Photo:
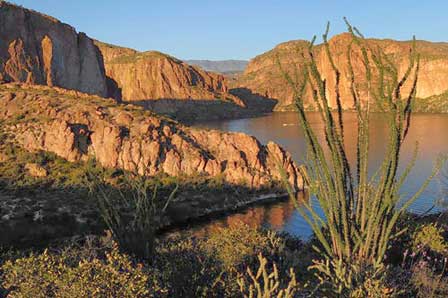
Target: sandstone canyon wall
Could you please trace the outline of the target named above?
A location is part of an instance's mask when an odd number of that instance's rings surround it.
[[[284,168],[291,184],[297,189],[302,188],[301,178],[291,156],[277,145],[271,142],[263,146],[253,137],[239,133],[225,133],[213,130],[206,130],[191,128],[131,105],[116,105],[115,101],[53,87],[12,84],[2,84],[0,88],[0,117],[6,130],[14,135],[17,142],[27,150],[43,150],[52,152],[70,161],[85,160],[92,156],[105,167],[137,171],[141,174],[154,175],[161,172],[173,176],[182,175],[193,175],[222,176],[230,184],[242,184],[252,187],[267,187],[281,178],[280,166]]]
[[[205,71],[200,68],[189,65],[173,57],[156,51],[138,52],[134,50],[106,44],[100,42],[96,42],[103,56],[107,76],[116,81],[118,87],[121,91],[121,98],[125,101],[135,101],[165,99],[175,99],[184,100],[188,99],[203,100],[214,100],[219,99],[231,101],[243,107],[244,103],[236,97],[229,94],[225,79],[222,75]]]
[[[0,82],[21,82],[54,86],[81,91],[87,93],[106,97],[107,93],[103,62],[98,49],[90,38],[83,33],[77,33],[74,28],[51,17],[17,6],[1,1],[0,6]]]
[[[244,87],[269,98],[279,100],[275,110],[288,110],[293,109],[294,98],[292,90],[286,82],[278,66],[276,59],[278,57],[284,69],[294,77],[301,79],[305,61],[300,52],[306,52],[309,42],[297,40],[283,43],[271,50],[251,60],[243,75],[234,83],[235,87]],[[448,43],[434,43],[423,41],[417,41],[417,50],[421,56],[421,61],[417,93],[417,98],[421,99],[442,94],[448,90]],[[335,63],[341,72],[341,94],[343,107],[347,109],[353,108],[349,85],[347,54],[347,49],[353,38],[348,33],[337,35],[328,41],[334,57]],[[403,74],[408,65],[408,56],[413,42],[407,41],[401,41],[373,39],[368,39],[367,42],[372,49],[381,48],[397,67],[399,73]],[[323,45],[317,45],[314,49],[314,54],[323,78],[327,80],[327,89],[329,96],[330,104],[335,107],[335,96],[333,89],[335,82],[335,76]],[[352,59],[355,73],[362,83],[364,79],[364,68],[359,49],[353,46]],[[307,92],[305,101],[311,108],[311,93]],[[404,87],[409,90],[409,85]]]
[[[108,93],[109,97],[139,105],[156,112],[171,116],[179,120],[203,120],[244,117],[253,116],[272,111],[275,101],[257,97],[254,101],[253,96],[246,96],[246,92],[229,89],[227,80],[223,75],[206,71],[197,66],[192,66],[169,55],[155,51],[139,52],[132,49],[120,47],[96,41],[96,44],[101,51],[105,63],[108,85]]]

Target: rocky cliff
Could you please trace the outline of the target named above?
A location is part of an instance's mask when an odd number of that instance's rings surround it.
[[[0,0],[0,82],[22,82],[67,88],[101,96],[107,96],[107,91],[103,63],[98,49],[90,38],[83,33],[77,33],[74,28],[53,18]]]
[[[173,57],[156,51],[138,52],[134,50],[110,45],[99,42],[96,42],[103,56],[107,76],[116,82],[121,94],[121,98],[125,101],[139,101],[163,99],[168,99],[185,100],[189,99],[200,100],[217,100],[217,99],[230,101],[244,107],[244,103],[238,98],[228,93],[228,88],[226,84],[225,79],[222,75],[208,72],[196,67],[187,64]],[[112,89],[112,93],[116,92]]]
[[[142,174],[154,175],[158,173],[165,173],[172,176],[191,175],[221,176],[229,183],[246,185],[250,187],[268,186],[281,177],[279,166],[285,169],[289,180],[297,189],[301,188],[301,180],[296,167],[289,154],[272,142],[262,146],[254,137],[239,133],[225,133],[217,131],[191,128],[137,107],[128,105],[116,105],[115,101],[53,87],[12,84],[2,84],[0,88],[0,119],[6,129],[14,135],[17,143],[28,150],[43,150],[52,152],[70,161],[85,160],[93,156],[102,166],[137,171]]]
[[[307,49],[309,42],[297,40],[283,43],[271,50],[251,60],[243,75],[234,84],[238,87],[249,89],[253,92],[279,101],[275,110],[288,110],[293,108],[293,91],[285,81],[276,61],[278,56],[282,65],[293,77],[297,75],[300,81],[305,59],[299,54]],[[417,50],[421,55],[421,64],[417,89],[417,98],[426,98],[441,94],[448,90],[448,43],[434,43],[423,41],[417,41]],[[341,94],[344,108],[352,108],[352,101],[349,88],[347,49],[352,40],[351,36],[345,32],[330,39],[329,44],[333,54],[335,62],[342,74],[341,81]],[[403,41],[368,39],[367,42],[373,50],[379,46],[398,68],[400,75],[404,72],[408,65],[408,56],[412,43],[408,41]],[[319,69],[327,83],[330,104],[335,108],[335,96],[333,90],[335,76],[324,49],[323,45],[317,45],[314,49],[314,53]],[[354,71],[362,81],[364,68],[359,49],[354,46],[352,56]],[[311,95],[309,91],[306,97],[306,102],[311,103]]]
[[[260,97],[253,99],[254,95],[249,92],[242,92],[238,89],[229,90],[227,80],[223,75],[206,71],[198,67],[190,65],[166,54],[154,51],[141,52],[96,41],[96,45],[100,48],[103,57],[107,76],[109,97],[139,105],[158,113],[168,115],[182,121],[204,120],[245,117],[253,116],[272,111],[275,101]]]

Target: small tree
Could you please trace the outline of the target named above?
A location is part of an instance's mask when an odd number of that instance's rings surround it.
[[[322,76],[317,66],[314,49],[314,38],[307,52],[302,54],[306,61],[301,81],[296,81],[283,69],[279,59],[277,60],[286,80],[294,91],[299,118],[308,146],[308,159],[306,165],[300,167],[301,174],[312,195],[318,202],[323,214],[319,214],[312,204],[313,200],[306,201],[299,205],[294,198],[297,209],[312,228],[321,246],[315,248],[322,258],[314,261],[312,268],[316,270],[318,277],[339,295],[348,297],[354,293],[361,296],[372,278],[379,279],[383,276],[384,268],[383,262],[390,239],[401,232],[394,229],[398,218],[419,196],[441,167],[441,159],[431,175],[416,194],[409,198],[402,198],[399,192],[416,159],[417,145],[413,160],[400,177],[398,173],[401,147],[408,133],[411,121],[412,104],[416,93],[419,65],[419,57],[415,48],[415,39],[409,55],[409,65],[403,76],[399,77],[398,69],[380,48],[373,49],[360,32],[346,21],[352,39],[346,53],[350,91],[357,117],[357,137],[356,168],[352,169],[347,156],[344,135],[344,125],[340,91],[341,73],[333,58],[327,38],[329,30],[329,24],[323,36],[323,50],[327,56],[335,77],[334,93],[336,100],[336,113],[332,113],[328,98],[327,82]],[[387,114],[389,135],[386,152],[382,164],[374,176],[369,176],[369,131],[370,113],[373,106]],[[304,103],[305,94],[310,91],[313,103],[324,124],[325,142],[319,142],[316,131],[312,128],[305,112]],[[355,74],[352,59],[356,49],[360,55],[365,78],[362,80]],[[408,82],[412,83],[408,94],[403,95],[403,87]]]

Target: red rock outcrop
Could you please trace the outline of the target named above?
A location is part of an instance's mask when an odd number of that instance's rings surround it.
[[[138,52],[134,50],[106,44],[100,42],[96,42],[103,56],[107,76],[115,82],[121,93],[121,99],[125,101],[142,101],[164,99],[186,100],[190,99],[195,100],[223,100],[232,102],[242,107],[245,106],[244,102],[229,93],[226,81],[223,75],[218,74],[205,71],[198,67],[191,66],[184,62],[168,55],[156,51]],[[109,94],[116,96],[116,90],[112,89]]]
[[[68,89],[78,90],[87,93],[103,96],[107,96],[107,90],[103,62],[98,49],[90,38],[83,33],[77,33],[74,28],[53,18],[0,0],[0,82],[22,82],[62,87]]]
[[[218,131],[191,128],[131,105],[117,105],[114,101],[63,89],[32,85],[5,84],[0,86],[0,118],[15,137],[17,142],[28,150],[43,150],[52,152],[70,161],[85,160],[92,156],[105,167],[137,171],[142,174],[154,175],[161,172],[171,175],[194,175],[221,176],[229,183],[246,185],[252,187],[269,186],[274,181],[280,180],[281,174],[279,167],[284,168],[291,184],[298,190],[302,187],[301,177],[290,155],[277,145],[271,142],[263,146],[253,137],[240,133],[225,133]]]
[[[303,72],[304,60],[299,52],[305,52],[310,42],[297,40],[283,43],[271,50],[251,60],[243,75],[234,83],[235,87],[247,88],[266,97],[278,100],[275,110],[287,110],[292,109],[294,100],[293,91],[285,80],[276,61],[277,56],[280,60],[283,68],[294,76],[298,75],[299,79]],[[425,98],[443,93],[448,91],[448,43],[434,43],[423,41],[417,41],[417,50],[421,56],[421,62],[417,92],[417,98]],[[352,38],[349,34],[345,33],[333,37],[329,42],[335,63],[341,72],[341,97],[343,106],[348,109],[353,107],[349,88],[350,84],[348,73],[347,50]],[[372,49],[381,48],[384,52],[398,67],[399,74],[403,74],[408,65],[408,57],[412,43],[408,41],[401,41],[373,39],[368,39],[367,42]],[[327,80],[327,88],[330,104],[335,107],[335,95],[333,89],[335,77],[328,58],[322,45],[317,45],[314,49],[314,54],[323,78]],[[355,71],[362,84],[364,68],[359,49],[353,45],[352,59]],[[305,99],[311,105],[311,95],[309,91]]]

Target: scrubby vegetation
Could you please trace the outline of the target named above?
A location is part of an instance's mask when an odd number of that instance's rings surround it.
[[[3,276],[2,286],[10,292],[8,297],[234,297],[239,291],[238,283],[248,282],[247,267],[251,264],[255,266],[258,262],[257,255],[262,252],[271,259],[286,250],[284,242],[279,236],[242,226],[242,228],[230,230],[223,234],[219,230],[212,236],[224,242],[222,246],[231,249],[233,245],[248,249],[241,259],[233,259],[233,256],[223,254],[216,257],[214,249],[216,244],[204,238],[181,238],[174,236],[158,241],[154,255],[147,261],[137,261],[119,252],[118,248],[108,237],[87,239],[81,243],[71,243],[60,247],[47,249],[42,252],[15,257],[11,254],[2,266]],[[268,251],[263,243],[256,243],[259,238],[271,238],[273,247]],[[236,237],[243,234],[252,242],[247,244]],[[265,257],[260,259],[262,270],[267,270]],[[277,275],[276,281],[281,282]]]
[[[160,238],[156,241],[154,253],[149,260],[139,260],[122,253],[110,237],[88,237],[76,242],[72,241],[40,251],[16,253],[12,251],[2,254],[2,287],[9,293],[8,297],[210,297],[334,297],[329,293],[322,292],[323,286],[307,268],[312,259],[319,257],[310,247],[317,244],[316,239],[307,244],[289,236],[252,228],[242,224],[238,227],[213,232],[209,237],[181,236],[173,235]],[[410,232],[411,237],[400,237],[395,244],[399,257],[386,259],[387,273],[383,280],[365,279],[364,286],[368,294],[355,292],[349,297],[446,297],[448,290],[446,286],[446,265],[447,251],[439,252],[440,244],[447,246],[446,221],[441,229],[421,228]],[[432,245],[420,240],[433,237],[438,238]]]
[[[415,105],[414,109],[416,112],[437,113],[447,113],[448,111],[448,92],[444,92],[444,93],[426,98],[418,99],[415,101]]]
[[[177,63],[181,63],[181,61],[175,58],[163,53],[156,51],[148,51],[146,52],[139,52],[129,55],[127,55],[119,56],[109,62],[111,64],[125,64],[134,63],[138,60],[143,59],[162,59],[166,58],[171,59],[175,62]]]
[[[4,277],[3,286],[10,289],[9,297],[34,297],[39,298],[58,297],[147,297],[152,292],[158,292],[156,287],[148,288],[149,274],[143,270],[142,266],[135,265],[128,256],[119,253],[117,247],[113,247],[105,252],[103,256],[94,255],[96,251],[72,249],[58,252],[50,252],[46,250],[40,254],[34,254],[12,261],[8,261],[3,265]]]

